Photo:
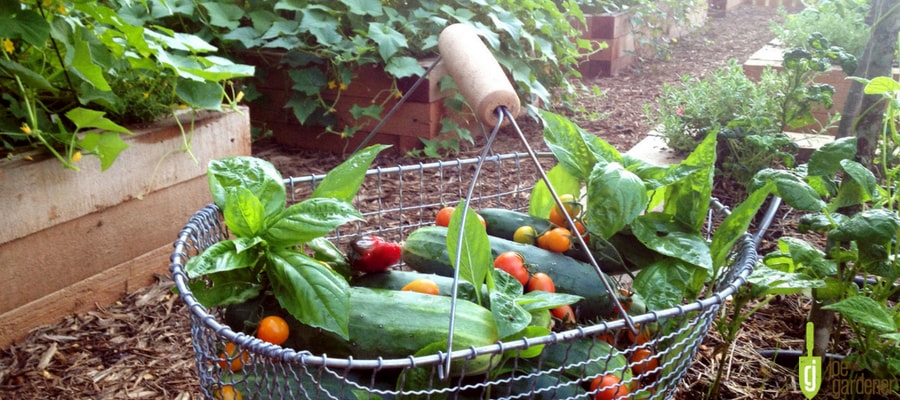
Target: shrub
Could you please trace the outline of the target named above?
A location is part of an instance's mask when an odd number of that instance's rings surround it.
[[[861,55],[870,34],[871,28],[865,20],[870,8],[870,0],[813,0],[805,2],[806,8],[795,14],[789,14],[781,9],[782,22],[773,22],[771,29],[776,38],[787,48],[803,48],[809,50],[807,38],[812,34],[818,32],[833,45],[841,48],[857,57]]]

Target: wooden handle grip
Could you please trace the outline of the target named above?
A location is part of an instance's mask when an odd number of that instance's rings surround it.
[[[464,24],[454,24],[444,28],[439,37],[438,46],[448,73],[455,82],[459,91],[474,109],[479,120],[486,125],[495,126],[498,120],[495,110],[499,107],[506,107],[514,118],[519,114],[521,106],[518,95],[501,67],[490,51],[478,36],[474,28]]]

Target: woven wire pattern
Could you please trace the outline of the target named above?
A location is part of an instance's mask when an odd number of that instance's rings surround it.
[[[725,298],[745,282],[757,260],[755,245],[747,234],[736,244],[726,267],[702,299],[676,307],[632,316],[635,324],[659,324],[658,334],[641,343],[624,342],[627,328],[623,319],[602,322],[536,338],[525,338],[480,348],[456,349],[426,356],[397,359],[360,360],[349,358],[331,358],[299,349],[280,348],[231,329],[221,323],[221,310],[204,308],[189,291],[184,266],[188,259],[229,235],[217,208],[211,204],[195,213],[176,239],[170,269],[176,284],[191,313],[191,335],[202,393],[211,400],[222,387],[238,388],[244,399],[388,399],[399,398],[462,399],[593,399],[595,392],[586,391],[587,384],[606,372],[621,376],[635,398],[672,398]],[[455,205],[463,198],[478,160],[470,159],[371,169],[354,204],[363,214],[366,221],[341,227],[330,239],[342,247],[357,234],[370,233],[399,241],[421,226],[432,225],[437,211],[443,206]],[[536,169],[524,154],[506,154],[486,158],[470,205],[475,208],[497,207],[522,211],[527,210],[529,194],[537,177]],[[508,373],[465,376],[466,365],[477,356],[489,356],[493,366],[503,356],[531,350],[542,345],[539,357],[510,357],[502,367]],[[289,203],[306,199],[323,176],[286,178]],[[659,366],[642,374],[631,374],[631,366],[621,361],[640,348],[652,349]],[[452,375],[441,381],[441,365],[449,356],[453,361]],[[238,347],[234,357],[224,357],[222,349],[229,341]],[[237,357],[243,366],[237,373],[226,367]],[[718,214],[728,212],[714,200]],[[605,334],[612,338],[612,345],[600,339]]]

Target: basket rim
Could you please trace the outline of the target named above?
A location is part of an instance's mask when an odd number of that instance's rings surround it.
[[[449,359],[453,360],[468,359],[487,354],[496,354],[511,350],[519,350],[538,345],[553,344],[596,335],[628,326],[625,319],[601,322],[588,326],[583,326],[534,338],[524,338],[505,342],[500,340],[491,345],[454,350],[448,353],[440,351],[430,355],[395,358],[358,359],[351,357],[330,357],[325,354],[318,355],[306,350],[299,350],[278,346],[241,332],[236,332],[229,326],[219,322],[195,297],[188,286],[188,278],[184,268],[187,251],[188,239],[197,229],[201,219],[221,216],[220,210],[215,204],[208,204],[193,214],[176,239],[170,259],[169,270],[181,299],[199,322],[216,333],[216,337],[233,342],[237,345],[270,358],[288,363],[339,369],[351,368],[362,369],[413,368],[419,366],[438,364],[439,368]],[[746,283],[758,260],[757,244],[750,232],[745,232],[733,246],[734,260],[730,266],[723,266],[721,276],[728,276],[726,268],[733,269],[734,278],[727,282],[719,282],[726,287],[707,294],[705,298],[660,310],[648,311],[642,314],[627,316],[635,324],[650,323],[705,310],[721,304],[741,286]],[[464,165],[476,162],[477,158],[441,161],[432,163],[368,169],[367,176],[371,174],[412,171],[450,165]],[[305,177],[288,177],[284,183],[290,187],[296,183],[313,181],[325,175],[312,175]],[[711,209],[727,215],[730,210],[715,198],[710,198]],[[489,156],[489,159],[502,160],[520,157],[520,153]]]

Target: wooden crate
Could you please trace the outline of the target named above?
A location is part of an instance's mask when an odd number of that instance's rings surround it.
[[[115,301],[123,294],[152,282],[154,274],[167,274],[167,258],[178,232],[195,211],[211,201],[205,168],[210,160],[229,156],[250,154],[249,110],[242,107],[239,112],[205,113],[195,121],[191,150],[196,160],[181,150],[184,145],[182,133],[173,120],[136,130],[134,136],[124,138],[131,145],[107,171],[100,172],[98,159],[86,157],[79,163],[82,171],[65,170],[53,157],[34,162],[20,161],[0,163],[0,203],[4,204],[7,218],[0,220],[0,256],[4,266],[0,272],[0,347],[5,347],[25,336],[31,328],[55,322],[65,315],[80,312]],[[189,127],[190,120],[182,118],[184,127]]]

